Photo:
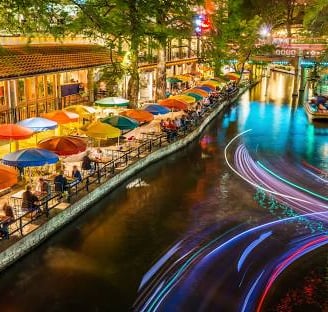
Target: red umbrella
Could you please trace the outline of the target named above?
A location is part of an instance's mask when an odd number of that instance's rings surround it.
[[[168,98],[167,99],[161,100],[158,101],[159,105],[164,106],[170,109],[177,110],[186,110],[188,107],[187,103],[184,102],[180,100]]]
[[[87,147],[87,144],[84,139],[76,137],[68,136],[56,136],[41,141],[38,143],[38,147],[41,148],[46,149],[55,153],[58,155],[62,156],[66,156],[76,154],[85,151]]]
[[[0,124],[0,140],[17,140],[26,139],[32,136],[34,132],[30,129],[16,124]]]

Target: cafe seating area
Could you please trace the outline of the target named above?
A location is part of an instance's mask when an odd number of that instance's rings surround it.
[[[151,113],[145,110],[146,114],[135,111],[121,115],[141,117],[134,123],[125,123],[124,119],[120,120],[120,126],[125,127],[131,124],[131,129],[121,129],[105,123],[101,124],[102,118],[92,117],[90,123],[86,125],[82,123],[77,114],[70,112],[65,117],[61,114],[59,119],[53,117],[50,130],[43,123],[42,130],[34,130],[32,134],[28,133],[23,139],[14,139],[14,137],[2,137],[0,132],[0,140],[9,140],[10,153],[2,155],[2,163],[16,172],[16,180],[10,185],[2,185],[0,180],[0,189],[7,190],[6,194],[0,195],[0,208],[6,202],[13,208],[14,221],[9,224],[9,239],[25,235],[50,218],[106,181],[139,159],[158,149],[172,142],[162,124],[163,120],[176,122],[176,140],[194,130],[201,120],[208,114],[222,101],[233,94],[223,94],[211,89],[206,97],[201,96],[205,91],[201,90],[196,98],[202,97],[201,101],[193,101],[189,97],[183,109],[179,109],[181,98],[172,100],[170,109],[158,109],[154,103],[149,111],[154,112],[151,118],[147,115]],[[27,185],[31,186],[32,193],[38,197],[35,203],[36,209],[28,211],[23,208],[23,196]],[[73,135],[62,135],[62,124],[68,129],[71,122],[76,126],[77,121],[79,122],[78,131]],[[64,187],[60,189],[55,181],[55,177],[62,173],[66,180]],[[16,146],[26,146],[26,140],[29,140],[29,147],[12,153],[13,140]],[[40,191],[40,177],[49,185],[49,189],[45,192]],[[90,168],[84,168],[83,164],[86,157],[90,159],[91,164]],[[81,179],[73,177],[73,169],[80,171]],[[6,221],[0,210],[0,231],[2,226]],[[188,127],[182,127],[180,122],[184,119],[188,120]],[[58,122],[58,127],[54,130],[53,121]],[[51,140],[48,145],[43,143],[47,140]],[[174,108],[174,100],[178,103]],[[122,113],[122,107],[118,110]],[[47,147],[47,150],[39,147]],[[235,92],[239,91],[235,87]],[[25,140],[24,144],[20,143]]]

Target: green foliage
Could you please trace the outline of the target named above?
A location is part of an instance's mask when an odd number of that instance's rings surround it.
[[[306,9],[304,20],[304,24],[306,28],[315,34],[320,35],[326,35],[328,30],[328,22],[327,18],[328,12],[328,0],[315,0],[310,2]]]
[[[262,23],[262,18],[256,15],[245,17],[241,5],[241,1],[229,0],[227,11],[223,10],[218,13],[213,19],[214,26],[216,31],[212,34],[211,38],[207,38],[208,42],[206,46],[206,59],[211,62],[215,70],[215,75],[220,75],[220,70],[223,64],[230,63],[233,59],[232,65],[236,72],[241,72],[244,68],[251,56],[266,51],[273,50],[272,46],[258,45],[259,33],[260,26]]]

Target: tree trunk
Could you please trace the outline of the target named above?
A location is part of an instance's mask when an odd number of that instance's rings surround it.
[[[137,107],[139,92],[139,82],[138,61],[138,39],[134,39],[132,36],[131,40],[130,59],[130,66],[129,70],[130,78],[128,84],[128,100],[130,101],[129,106],[133,108]]]
[[[166,43],[165,45],[161,45],[161,46],[158,50],[158,59],[156,75],[156,82],[155,101],[159,99],[163,99],[165,98],[166,88]]]

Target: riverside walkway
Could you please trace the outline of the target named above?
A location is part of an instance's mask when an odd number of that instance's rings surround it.
[[[134,142],[126,143],[122,149],[116,151],[115,156],[111,159],[98,164],[95,171],[87,175],[85,175],[81,183],[70,185],[64,197],[62,193],[53,192],[39,201],[40,212],[26,212],[16,218],[9,228],[9,239],[2,239],[0,242],[0,270],[5,268],[35,247],[47,238],[102,198],[106,194],[107,194],[124,181],[150,164],[184,147],[196,138],[210,121],[226,106],[237,99],[242,93],[251,86],[245,85],[230,95],[217,100],[211,105],[207,106],[202,115],[192,124],[186,129],[179,132],[178,137],[174,140],[169,140],[167,134],[160,131],[152,132],[146,132],[142,139]]]

